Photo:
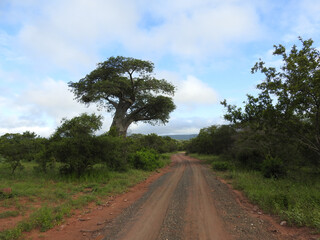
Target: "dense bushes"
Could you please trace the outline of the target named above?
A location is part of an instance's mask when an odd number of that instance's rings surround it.
[[[232,167],[230,163],[225,161],[220,161],[218,162],[213,162],[212,164],[212,168],[215,170],[220,171],[224,171],[231,170]]]
[[[60,174],[64,175],[68,174],[74,175],[78,177],[91,170],[94,165],[98,164],[111,170],[120,171],[126,171],[129,167],[151,171],[164,165],[159,154],[176,151],[180,145],[179,141],[166,137],[162,137],[155,134],[144,135],[138,134],[126,138],[115,136],[111,133],[107,133],[97,136],[94,133],[102,127],[101,116],[84,114],[71,119],[63,119],[60,125],[49,139],[41,138],[34,133],[26,132],[22,134],[6,134],[0,137],[0,153],[1,161],[6,162],[11,169],[12,175],[18,169],[23,167],[22,161],[35,161],[39,165],[34,169],[40,173],[46,173],[51,169],[59,168]]]
[[[268,154],[262,164],[262,172],[265,178],[280,178],[285,176],[286,174],[286,169],[282,161],[277,157],[273,157],[269,155]]]
[[[140,134],[134,134],[128,137],[128,138],[132,140],[134,140],[136,148],[136,149],[147,148],[152,149],[160,153],[172,152],[177,151],[180,147],[181,143],[177,140],[171,138],[167,136],[164,137],[153,134],[144,135]]]
[[[228,153],[233,146],[234,140],[235,130],[231,126],[227,125],[217,126],[214,125],[209,127],[201,129],[199,135],[191,140],[187,146],[187,151],[191,153],[212,154],[220,155],[221,154]]]
[[[152,171],[158,168],[163,167],[161,160],[160,162],[160,157],[158,153],[154,150],[152,149],[143,149],[133,153],[130,157],[130,162],[134,168],[139,169],[150,171]]]
[[[1,159],[9,165],[13,175],[17,168],[18,169],[23,167],[20,161],[30,161],[34,160],[36,155],[40,150],[42,144],[44,140],[33,133],[27,131],[22,134],[17,133],[15,134],[7,133],[0,137],[0,151]]]
[[[267,178],[276,178],[274,179],[285,177],[288,170],[301,166],[313,166],[310,157],[318,157],[311,154],[302,154],[307,151],[303,146],[299,146],[296,142],[291,141],[287,141],[280,135],[278,136],[276,132],[254,131],[248,127],[243,128],[227,125],[221,126],[211,126],[200,130],[199,135],[195,138],[190,140],[187,145],[187,152],[191,153],[206,154],[213,154],[218,156],[223,162],[212,163],[215,170],[223,170],[228,169],[227,163],[229,163],[243,169],[260,171],[263,176]]]

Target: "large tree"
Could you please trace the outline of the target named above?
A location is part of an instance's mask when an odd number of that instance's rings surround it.
[[[256,98],[248,94],[248,99],[244,109],[229,105],[225,101],[221,103],[227,108],[228,112],[225,116],[225,119],[242,125],[242,127],[248,126],[256,132],[263,132],[269,142],[276,142],[270,138],[273,137],[279,140],[283,139],[297,141],[318,154],[318,159],[320,159],[320,50],[312,46],[313,42],[312,39],[306,40],[299,38],[302,46],[300,50],[295,44],[289,52],[283,45],[274,46],[275,49],[273,54],[282,58],[282,66],[278,69],[271,67],[266,67],[264,62],[260,60],[252,69],[252,73],[259,72],[265,75],[265,80],[256,87],[261,91]]]
[[[115,131],[119,135],[126,136],[127,130],[131,123],[142,121],[152,124],[161,123],[168,123],[169,115],[175,108],[172,98],[175,88],[172,84],[163,79],[156,79],[153,75],[154,66],[152,62],[137,59],[118,56],[119,57],[110,57],[106,62],[98,63],[97,68],[83,78],[78,82],[68,82],[78,101],[87,104],[96,103],[100,109],[105,108],[109,112],[114,112],[113,121],[110,130]]]

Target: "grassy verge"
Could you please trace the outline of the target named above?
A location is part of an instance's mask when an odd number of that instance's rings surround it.
[[[63,222],[64,218],[72,215],[72,210],[81,208],[92,202],[101,203],[104,197],[124,192],[130,187],[144,180],[149,176],[151,172],[133,169],[123,172],[114,172],[97,165],[93,170],[80,178],[73,176],[63,177],[59,175],[56,169],[51,171],[46,174],[40,174],[34,171],[35,164],[31,163],[24,163],[24,169],[13,176],[9,174],[5,165],[0,165],[0,189],[7,188],[11,188],[12,192],[8,195],[1,195],[0,202],[1,207],[11,209],[0,212],[0,219],[14,217],[20,215],[29,214],[22,221],[18,222],[14,228],[5,230],[0,233],[0,240],[10,240],[17,239],[21,236],[23,232],[28,232],[36,228],[41,231],[45,231]],[[169,155],[161,157],[162,167],[170,163]]]
[[[264,178],[260,172],[256,171],[248,171],[235,168],[231,163],[231,167],[217,173],[222,177],[231,181],[232,185],[237,189],[243,191],[248,198],[255,204],[259,205],[261,209],[267,212],[278,215],[282,220],[286,220],[290,224],[298,226],[306,226],[315,228],[320,232],[320,176],[311,176],[307,174],[301,174],[302,169],[298,170],[298,172],[292,171],[287,178],[277,179],[279,180]],[[224,161],[215,156],[191,155],[210,163],[214,167],[216,163],[223,163]]]

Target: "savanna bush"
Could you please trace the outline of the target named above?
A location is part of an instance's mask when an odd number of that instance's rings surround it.
[[[269,178],[275,178],[277,179],[286,176],[287,171],[281,159],[277,157],[273,157],[269,155],[267,155],[264,161],[263,161],[261,170],[264,177]]]
[[[232,169],[232,165],[228,162],[222,161],[224,162],[214,162],[212,163],[212,167],[214,170],[221,171],[225,171],[230,170]]]
[[[263,154],[259,150],[250,148],[242,148],[236,153],[237,159],[241,166],[248,169],[260,170],[261,166],[261,164],[263,161]]]
[[[130,156],[130,162],[134,168],[139,169],[147,170],[148,171],[152,171],[163,166],[163,164],[160,160],[160,156],[159,155],[155,150],[149,149],[143,149],[139,151],[138,151]]]
[[[131,151],[129,141],[122,137],[107,135],[103,135],[98,137],[97,138],[97,142],[98,150],[96,154],[102,163],[104,164],[110,169],[118,171],[123,171],[127,170],[128,166],[128,157]]]

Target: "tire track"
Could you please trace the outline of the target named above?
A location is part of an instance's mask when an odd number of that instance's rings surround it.
[[[224,229],[223,223],[218,214],[215,208],[209,187],[202,172],[200,163],[182,154],[177,154],[172,158],[175,164],[171,172],[164,175],[150,186],[149,191],[129,209],[105,229],[104,236],[104,240],[180,240],[184,239],[191,240],[229,240],[228,234]]]

